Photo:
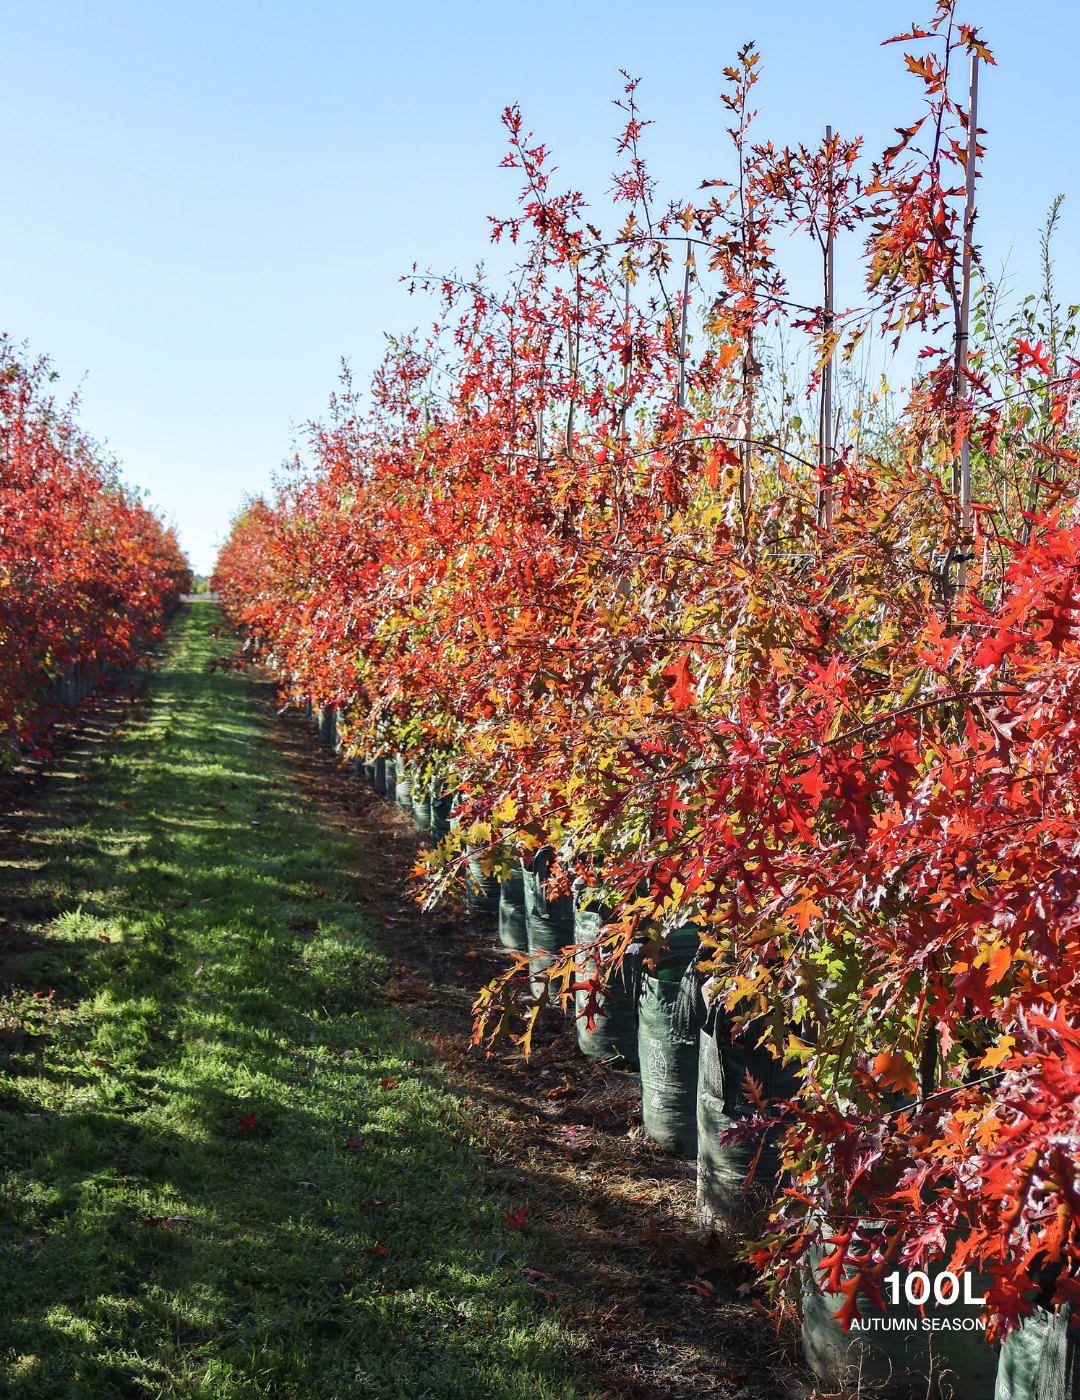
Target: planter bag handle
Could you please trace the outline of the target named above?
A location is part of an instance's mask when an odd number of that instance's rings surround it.
[[[699,1035],[699,1016],[698,1012],[699,988],[698,960],[703,950],[703,945],[699,944],[698,948],[682,976],[672,1015],[672,1040],[687,1044],[697,1044]]]

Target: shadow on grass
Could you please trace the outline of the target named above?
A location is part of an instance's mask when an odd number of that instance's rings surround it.
[[[577,1342],[542,1312],[520,1276],[528,1243],[504,1221],[505,1200],[485,1182],[442,1069],[410,1040],[380,995],[387,970],[356,907],[350,845],[290,800],[274,755],[260,740],[244,678],[208,673],[210,607],[182,610],[167,657],[115,742],[99,745],[88,776],[69,770],[12,855],[6,913],[19,948],[2,965],[0,1264],[7,1284],[0,1316],[0,1348],[6,1392],[13,1397],[190,1395],[225,1400],[245,1396],[571,1397],[582,1393],[573,1376]]]

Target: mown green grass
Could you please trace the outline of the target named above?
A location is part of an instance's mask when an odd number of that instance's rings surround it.
[[[207,673],[216,608],[196,603],[182,610],[146,698],[89,781],[52,795],[57,820],[38,831],[34,870],[0,870],[0,886],[33,885],[18,914],[40,946],[19,963],[22,986],[4,997],[5,1051],[0,1049],[0,1361],[10,1397],[408,1397],[572,1397],[584,1393],[574,1377],[575,1339],[541,1313],[519,1273],[529,1244],[504,1221],[507,1199],[486,1186],[457,1097],[379,995],[385,969],[355,903],[354,846],[291,795],[274,750],[261,739],[251,687],[243,676]],[[244,1135],[240,1121],[254,1114],[258,1129]]]

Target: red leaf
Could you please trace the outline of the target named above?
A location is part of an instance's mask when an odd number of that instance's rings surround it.
[[[669,697],[675,710],[679,711],[691,706],[694,700],[692,689],[694,679],[690,669],[689,656],[684,656],[681,660],[666,669],[663,673],[664,680],[670,678]]]
[[[516,1231],[522,1228],[525,1222],[529,1212],[529,1207],[524,1205],[516,1211],[512,1211],[507,1208],[504,1212],[504,1217],[511,1231]]]
[[[243,1117],[239,1122],[238,1129],[239,1135],[250,1135],[256,1133],[258,1126],[258,1121],[257,1117],[253,1112]]]

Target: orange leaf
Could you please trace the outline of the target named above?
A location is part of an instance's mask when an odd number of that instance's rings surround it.
[[[694,679],[690,670],[689,657],[685,655],[681,660],[666,669],[663,673],[663,679],[671,678],[669,697],[675,710],[688,709],[693,703],[693,687]]]
[[[904,1092],[916,1094],[918,1089],[913,1073],[913,1065],[904,1055],[884,1050],[873,1062],[873,1071],[875,1075],[886,1088],[892,1086]]]

